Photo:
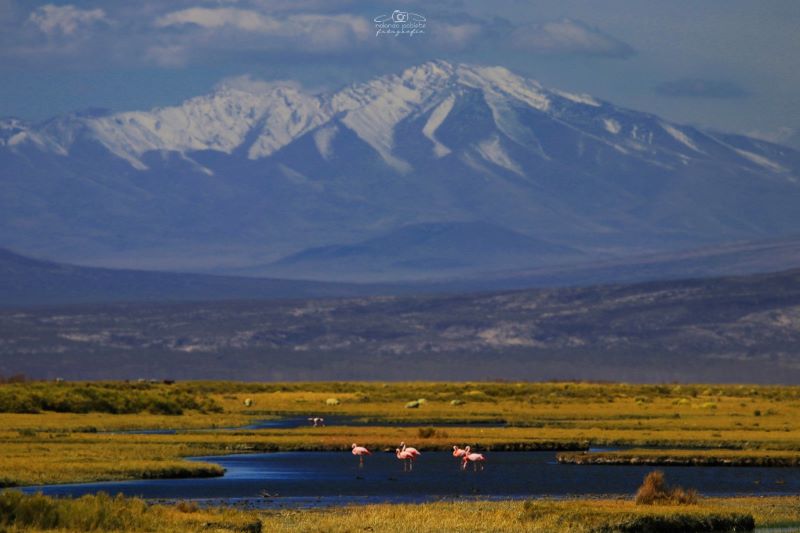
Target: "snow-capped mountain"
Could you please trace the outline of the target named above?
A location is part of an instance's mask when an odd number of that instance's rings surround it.
[[[800,224],[800,154],[792,149],[747,137],[705,131],[582,95],[549,89],[503,68],[433,62],[324,94],[308,94],[289,84],[248,91],[228,85],[175,106],[139,112],[69,115],[35,125],[16,119],[0,120],[1,245],[50,258],[103,265],[237,271],[327,278],[341,253],[351,277],[395,278],[525,267],[792,234]],[[458,244],[441,247],[436,239]],[[409,236],[426,241],[416,246]]]

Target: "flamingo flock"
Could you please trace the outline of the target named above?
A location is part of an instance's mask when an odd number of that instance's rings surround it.
[[[472,452],[471,447],[469,445],[464,448],[460,448],[454,444],[452,454],[460,464],[460,469],[465,470],[470,462],[473,466],[473,471],[483,470],[486,459],[484,455],[480,453]],[[412,471],[414,461],[422,454],[415,448],[406,446],[405,442],[401,442],[400,447],[395,450],[395,455],[397,459],[403,461],[403,471]],[[351,447],[352,454],[359,457],[359,468],[363,468],[364,464],[364,457],[372,454],[367,448],[353,443]]]

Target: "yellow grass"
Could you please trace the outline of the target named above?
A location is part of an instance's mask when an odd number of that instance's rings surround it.
[[[107,524],[123,523],[123,531],[160,531],[164,532],[203,531],[241,531],[249,524],[260,522],[264,532],[340,532],[367,531],[423,533],[449,531],[505,532],[520,531],[545,532],[587,532],[604,525],[615,524],[641,516],[672,516],[679,514],[694,516],[723,515],[734,513],[753,515],[758,527],[776,527],[800,524],[800,497],[702,499],[696,505],[680,506],[635,506],[631,500],[607,499],[537,500],[527,503],[520,501],[491,502],[475,500],[407,505],[373,505],[311,510],[243,511],[222,508],[200,509],[172,506],[145,507],[139,501],[129,499],[95,500],[87,498],[83,504],[60,503],[64,523],[82,523],[84,528],[66,527],[60,531],[87,531],[85,515],[94,511]],[[101,526],[99,530],[114,531]],[[81,512],[85,516],[73,516]]]
[[[478,446],[485,449],[573,448],[577,446],[690,446],[704,450],[727,449],[746,454],[800,452],[800,387],[554,383],[300,383],[274,384],[191,382],[172,385],[102,384],[70,384],[0,385],[0,394],[13,400],[15,393],[69,396],[72,390],[95,387],[114,391],[120,398],[145,394],[167,398],[194,398],[199,404],[216,407],[217,412],[190,410],[175,416],[145,412],[130,414],[47,412],[32,414],[0,413],[0,483],[21,484],[101,480],[166,475],[210,473],[207,466],[180,460],[185,456],[252,451],[346,449],[354,440],[377,449],[394,449],[401,440],[423,449],[446,449],[454,444]],[[283,430],[235,431],[207,429],[246,425],[251,420],[284,415],[353,416],[375,422],[373,427],[336,426]],[[123,435],[102,432],[149,428],[179,428],[177,435]],[[480,421],[505,421],[513,427],[487,428],[468,425]],[[435,427],[433,436],[422,439],[419,427]],[[418,409],[405,409],[407,401],[425,399]],[[391,427],[393,421],[411,422],[420,426]],[[441,426],[446,422],[462,424],[457,427]],[[335,398],[339,405],[328,405],[326,400]],[[708,451],[680,452],[702,454]]]

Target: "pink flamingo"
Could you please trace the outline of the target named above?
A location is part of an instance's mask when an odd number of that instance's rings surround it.
[[[372,454],[366,447],[361,446],[357,446],[354,442],[351,447],[353,455],[359,456],[359,468],[362,468],[364,464],[364,456]]]
[[[457,447],[459,446],[454,445],[452,455],[456,458],[459,463],[460,459],[464,456],[466,452],[465,449],[459,448]]]
[[[412,455],[413,457],[414,458],[415,458],[422,454],[415,448],[411,447],[407,447],[404,442],[399,443],[401,447],[401,451],[406,452]]]
[[[484,466],[485,458],[482,454],[478,453],[471,453],[469,445],[464,449],[465,453],[462,458],[462,469],[466,468],[467,462],[472,462],[474,471],[478,471],[477,470],[478,463],[480,463],[480,469],[483,470]]]
[[[398,448],[396,451],[396,457],[403,461],[404,472],[408,466],[408,470],[413,470],[413,463],[415,456],[407,451],[404,451]]]

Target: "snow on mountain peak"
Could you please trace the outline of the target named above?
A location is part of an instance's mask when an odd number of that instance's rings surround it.
[[[672,124],[647,114],[621,109],[588,96],[545,88],[536,81],[514,73],[503,67],[452,63],[434,60],[322,95],[311,95],[295,82],[265,82],[245,76],[222,81],[210,94],[191,98],[176,106],[110,114],[64,115],[37,127],[12,119],[0,121],[0,146],[16,151],[26,145],[66,156],[74,143],[80,139],[94,140],[138,169],[146,169],[143,156],[149,151],[172,151],[188,158],[191,152],[208,150],[228,153],[239,152],[254,160],[268,157],[308,132],[323,160],[332,158],[336,140],[345,127],[370,146],[395,170],[406,173],[413,167],[397,155],[395,135],[401,122],[416,121],[419,134],[430,142],[432,156],[440,159],[470,146],[446,146],[441,126],[460,112],[465,94],[477,93],[489,109],[497,132],[488,131],[485,140],[470,148],[485,161],[519,175],[521,166],[510,157],[519,147],[544,160],[551,160],[540,131],[531,127],[529,115],[520,110],[533,110],[582,136],[579,140],[588,139],[665,168],[676,163],[685,165],[692,159],[713,157],[707,135],[698,129]],[[715,138],[714,144],[735,152],[738,163],[778,172],[786,170],[771,152],[745,146],[730,146]]]
[[[150,150],[192,151],[213,150],[229,153],[240,147],[253,129],[263,124],[263,130],[253,143],[248,153],[253,158],[266,156],[288,143],[300,132],[323,121],[311,118],[320,108],[319,99],[305,94],[294,87],[276,86],[260,93],[224,86],[209,94],[189,99],[179,106],[159,108],[149,112],[126,112],[87,121],[93,136],[117,155],[129,161],[135,168],[145,168],[139,157]]]
[[[545,91],[539,83],[534,80],[527,79],[513,73],[504,67],[497,66],[487,67],[462,64],[458,68],[458,78],[460,83],[467,86],[480,89],[489,97],[511,97],[541,111],[547,111],[550,106],[550,101]]]

